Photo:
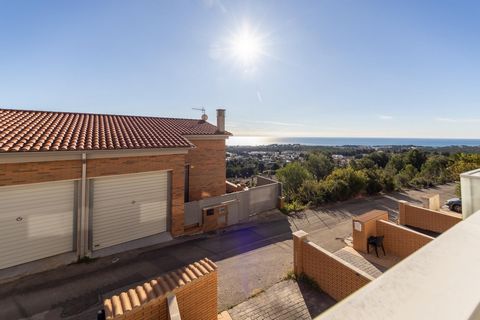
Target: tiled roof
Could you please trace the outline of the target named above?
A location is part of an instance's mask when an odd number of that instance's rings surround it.
[[[65,151],[135,149],[160,148],[177,148],[194,146],[183,135],[212,135],[217,134],[216,126],[201,120],[152,117],[77,113],[17,110],[7,109],[0,109],[0,152]]]
[[[174,271],[172,271],[161,276],[129,290],[113,296],[112,298],[104,300],[104,307],[106,319],[112,319],[127,313],[155,299],[165,297],[168,292],[171,292],[191,282],[216,270],[217,265],[207,258],[204,259]]]

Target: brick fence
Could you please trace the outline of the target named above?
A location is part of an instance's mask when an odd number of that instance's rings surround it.
[[[376,220],[376,234],[379,236],[384,236],[384,246],[386,253],[396,256],[403,259],[433,240],[434,238],[388,221],[382,220]]]
[[[399,224],[415,227],[440,233],[444,232],[462,220],[462,216],[457,214],[432,210],[416,206],[403,201],[399,201]]]
[[[308,240],[308,234],[301,230],[293,233],[294,249],[294,271],[297,276],[306,275],[317,283],[321,290],[325,292],[337,301],[341,300],[362,287],[374,279],[373,277],[345,261],[339,258]]]
[[[180,269],[170,272],[136,287],[128,290],[103,301],[106,319],[123,320],[166,320],[170,319],[167,299],[167,295],[174,293],[177,299],[179,312],[182,320],[213,320],[217,319],[217,267],[214,263],[207,259],[203,259]]]

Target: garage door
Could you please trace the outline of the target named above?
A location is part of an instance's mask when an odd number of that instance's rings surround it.
[[[92,179],[92,190],[91,194],[93,198],[92,207],[92,249],[96,250],[167,231],[168,197],[168,172],[151,172],[139,174],[132,174],[104,177]]]
[[[74,181],[53,182],[4,187],[0,187],[0,269],[63,253],[73,251],[74,217]]]

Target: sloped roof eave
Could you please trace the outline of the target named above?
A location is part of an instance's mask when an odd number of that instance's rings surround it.
[[[186,136],[217,136],[217,127],[205,121],[193,119],[168,118],[135,116],[60,112],[39,111],[4,109],[0,109],[0,153],[35,152],[58,152],[81,151],[89,152],[115,150],[131,150],[185,148],[194,148],[194,145]]]

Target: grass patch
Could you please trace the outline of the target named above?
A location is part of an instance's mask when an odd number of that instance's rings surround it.
[[[283,207],[283,208],[280,209],[281,212],[287,215],[291,213],[296,213],[304,210],[308,208],[308,205],[306,205],[302,204],[299,200],[295,200],[291,202],[286,202]]]
[[[312,278],[303,273],[299,276],[296,275],[293,270],[290,270],[282,280],[283,281],[289,280],[293,280],[297,282],[301,282],[317,290],[321,291],[321,290],[317,282]]]
[[[295,271],[291,270],[289,271],[288,271],[286,275],[282,280],[283,281],[288,280],[292,280],[297,281],[297,277],[294,272]]]

